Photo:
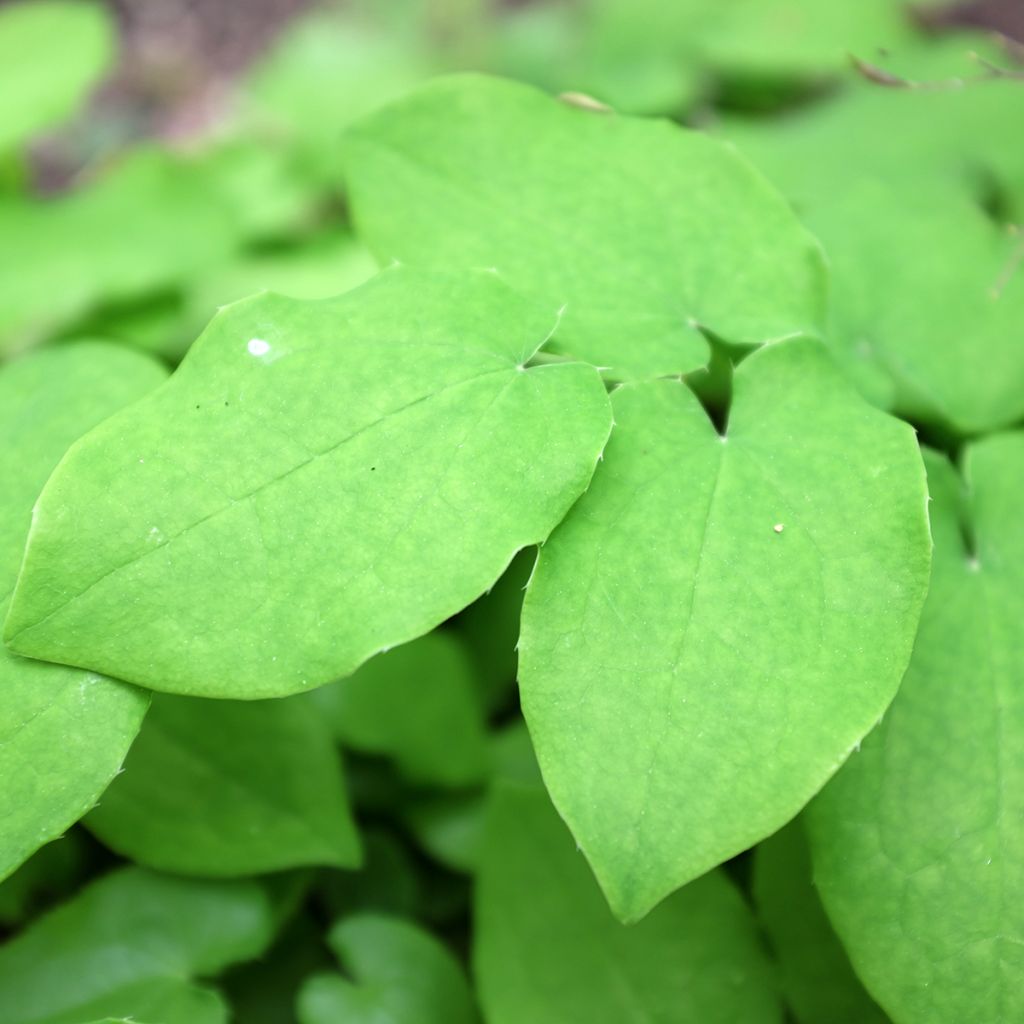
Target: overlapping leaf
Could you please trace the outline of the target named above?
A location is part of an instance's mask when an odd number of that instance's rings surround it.
[[[311,704],[323,722],[328,722],[338,740],[364,752],[391,756],[410,781],[443,786],[465,786],[481,780],[487,767],[486,739],[482,708],[470,656],[456,636],[435,631],[411,643],[374,657],[351,676],[325,686],[310,695]]]
[[[801,1024],[885,1024],[889,1020],[867,994],[853,971],[848,958],[830,925],[813,883],[810,857],[801,817],[756,847],[753,860],[752,893],[760,919],[777,961],[781,987],[796,1020]]]
[[[89,828],[110,847],[144,865],[166,871],[215,877],[254,874],[307,865],[355,866],[359,859],[359,842],[342,783],[342,767],[327,726],[308,705],[292,700],[243,702],[215,701],[158,695],[119,776],[106,791],[98,807],[85,819]]]
[[[165,877],[135,868],[125,868],[109,874],[78,894],[74,900],[37,920],[31,927],[0,949],[0,1018],[7,1024],[71,1024],[108,1015],[157,1020],[169,1024],[219,1024],[227,1018],[219,996],[196,986],[188,979],[214,976],[229,964],[258,955],[270,942],[274,925],[271,900],[257,882],[200,882]]]
[[[133,687],[81,670],[29,661],[0,648],[0,815],[0,877],[7,875],[38,847],[60,835],[92,806],[121,764],[148,707],[148,697]],[[52,468],[78,436],[159,384],[166,373],[148,358],[101,344],[80,344],[36,354],[0,369],[0,596],[0,612],[6,609],[16,576],[36,497]]]
[[[702,328],[735,342],[753,344],[815,328],[821,312],[823,284],[819,250],[774,191],[726,146],[672,124],[605,114],[559,102],[525,85],[473,75],[439,79],[349,129],[345,149],[345,173],[358,230],[382,260],[452,267],[495,267],[518,289],[565,310],[549,348],[607,367],[617,376],[681,373],[702,366],[709,356]]]
[[[811,806],[809,820],[815,873],[825,906],[862,979],[895,1022],[1007,1024],[1024,1016],[1024,654],[1024,534],[1019,513],[1020,483],[1024,476],[1024,433],[997,435],[969,446],[965,459],[966,490],[944,458],[929,454],[928,466],[935,551],[932,581],[911,663],[895,703],[861,748]]]
[[[544,538],[587,485],[610,429],[610,407],[597,372],[581,364],[524,367],[555,324],[554,312],[536,311],[489,272],[449,275],[394,269],[339,299],[307,303],[268,294],[229,307],[216,318],[169,383],[148,399],[89,435],[56,470],[39,501],[20,580],[5,627],[8,644],[20,653],[95,668],[160,690],[248,699],[298,691],[349,674],[372,654],[423,634],[474,599],[498,578],[517,550]]]
[[[496,788],[487,822],[475,901],[473,964],[488,1024],[562,1024],[566,1022],[638,1020],[655,1024],[736,1024],[777,1024],[782,1018],[769,968],[759,943],[751,913],[724,874],[714,871],[675,894],[641,923],[628,928],[613,918],[578,849],[541,788],[505,782]]]
[[[689,389],[674,380],[624,386],[612,396],[617,426],[594,484],[543,548],[524,606],[519,666],[523,705],[548,789],[591,863],[617,915],[634,921],[670,892],[781,827],[818,790],[885,710],[906,666],[927,583],[930,550],[921,459],[911,429],[868,406],[840,377],[817,342],[788,341],[757,351],[736,372],[727,435],[719,436]]]

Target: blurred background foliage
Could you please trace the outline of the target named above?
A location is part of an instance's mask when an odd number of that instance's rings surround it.
[[[311,299],[346,290],[374,273],[373,261],[349,232],[338,166],[342,131],[350,121],[434,73],[471,69],[515,77],[555,92],[582,93],[623,112],[666,116],[730,136],[773,178],[843,264],[849,248],[889,244],[886,239],[847,238],[835,225],[861,219],[886,200],[913,224],[903,202],[864,196],[863,178],[959,192],[949,225],[936,230],[935,245],[971,235],[995,282],[1008,254],[978,229],[976,205],[1004,225],[1016,222],[1024,196],[1024,156],[1018,138],[1024,88],[1014,77],[1024,16],[1020,3],[907,4],[897,0],[537,0],[405,0],[314,3],[307,0],[22,0],[0,4],[0,229],[8,265],[0,280],[0,356],[50,341],[91,336],[130,344],[176,362],[219,306],[264,287]],[[922,420],[978,427],[976,411],[937,408],[932,381],[915,386],[858,349],[858,298],[873,270],[853,253],[854,280],[837,295],[839,350],[872,398]],[[852,191],[851,209],[835,211],[835,193]]]

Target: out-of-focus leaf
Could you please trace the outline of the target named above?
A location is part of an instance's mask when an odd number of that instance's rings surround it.
[[[0,1018],[7,1024],[70,1024],[107,1015],[149,1018],[172,1024],[195,1024],[225,1020],[219,997],[198,991],[186,979],[214,976],[228,965],[260,954],[268,946],[273,934],[273,911],[267,893],[255,882],[212,882],[179,880],[133,867],[115,871],[80,892],[72,901],[36,920],[29,928],[0,949]],[[185,1009],[204,1008],[191,1019]]]
[[[779,1024],[781,1012],[767,959],[760,947],[752,915],[722,871],[713,872],[678,891],[640,923],[627,927],[613,918],[585,861],[541,787],[502,783],[496,788],[486,828],[475,902],[474,968],[488,1024],[556,1024],[634,1020],[660,1024]]]
[[[474,678],[474,665],[460,638],[448,632],[436,631],[369,660],[353,675],[318,689],[308,696],[318,715],[328,723],[339,741],[357,750],[392,757],[403,774],[413,782],[444,786],[465,786],[481,780],[486,772],[486,742],[483,716]]]
[[[352,980],[336,975],[318,975],[307,982],[300,994],[298,1007],[300,1024],[379,1024],[475,1024],[479,1020],[466,978],[454,956],[431,934],[408,922],[365,914],[340,921],[331,931],[327,940]]]
[[[72,113],[111,65],[114,48],[114,27],[108,9],[99,3],[55,0],[22,0],[0,8],[0,154],[24,143],[34,135],[58,123]],[[3,232],[4,246],[9,247],[12,240]]]
[[[354,866],[360,858],[359,840],[342,783],[342,767],[327,726],[302,700],[216,701],[158,695],[120,773],[84,823],[107,845],[140,864],[175,873],[219,877],[250,875],[306,865]]]
[[[760,919],[776,956],[783,993],[799,1024],[886,1024],[888,1019],[863,988],[828,920],[812,881],[811,864],[802,819],[798,818],[758,846],[754,852],[752,892]]]

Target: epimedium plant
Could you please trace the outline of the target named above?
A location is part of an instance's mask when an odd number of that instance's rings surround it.
[[[1016,310],[1020,282],[1006,274],[1007,244],[978,207],[958,146],[978,135],[967,98],[928,190],[896,175],[903,138],[845,162],[807,159],[831,124],[814,109],[780,134],[729,118],[720,127],[776,184],[723,139],[484,74],[437,77],[349,126],[337,168],[357,233],[383,269],[343,295],[314,301],[265,292],[223,307],[171,375],[151,357],[100,341],[49,346],[0,367],[0,544],[5,648],[0,656],[0,870],[17,916],[39,887],[50,842],[69,830],[131,862],[79,888],[0,947],[0,1017],[18,1024],[83,1024],[104,1019],[219,1024],[254,983],[241,964],[258,956],[262,983],[292,994],[299,1022],[700,1022],[848,1021],[1011,1022],[1024,1015],[1020,780],[1022,543],[1014,503],[1024,464]],[[472,876],[471,976],[441,937]],[[954,464],[893,412],[945,437],[974,436]],[[903,257],[961,239],[970,270]],[[391,830],[397,822],[436,866],[427,883]],[[750,43],[727,31],[703,43],[726,66]],[[1016,197],[1012,154],[996,146],[986,157]],[[919,315],[913,303],[955,277],[961,290]],[[307,909],[310,895],[337,920],[326,937]],[[981,337],[991,372],[963,372]],[[525,728],[504,688],[516,671]],[[315,178],[333,169],[318,135]],[[878,94],[847,100],[858,119]]]

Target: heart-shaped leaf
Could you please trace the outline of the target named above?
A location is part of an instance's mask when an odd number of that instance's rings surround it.
[[[926,1020],[935,1024],[1002,1024],[1024,1018],[1024,698],[1024,536],[1019,509],[1024,467],[1024,432],[995,435],[968,447],[964,462],[965,488],[944,458],[928,453],[928,467],[935,552],[931,585],[911,663],[897,697],[883,721],[808,810],[815,875],[825,906],[861,978],[897,1024]]]
[[[339,922],[330,932],[327,941],[353,980],[336,975],[318,975],[308,981],[300,992],[298,1007],[300,1024],[378,1024],[476,1024],[478,1018],[469,987],[457,960],[436,938],[408,922],[371,915],[361,915]]]
[[[346,136],[345,176],[359,232],[381,259],[439,266],[494,266],[520,290],[566,309],[549,347],[609,369],[613,376],[646,376],[691,371],[708,361],[703,328],[734,342],[753,344],[815,328],[822,308],[823,276],[818,247],[775,192],[727,146],[664,121],[643,121],[561,103],[525,85],[473,75],[439,79],[352,127]]]
[[[544,539],[587,485],[610,430],[610,405],[597,372],[581,363],[524,367],[555,324],[554,313],[538,313],[490,272],[444,275],[397,268],[334,300],[306,302],[265,294],[229,307],[216,318],[165,388],[84,439],[54,473],[39,500],[20,579],[6,625],[6,640],[19,653],[95,668],[157,689],[209,696],[252,698],[288,694],[349,674],[372,654],[425,633],[472,601],[498,578],[518,549]]]
[[[592,487],[543,548],[524,605],[519,667],[523,706],[548,788],[597,874],[615,912],[628,921],[641,917],[665,895],[780,828],[819,789],[887,708],[906,666],[927,584],[930,549],[921,458],[911,429],[870,407],[841,378],[818,343],[794,340],[760,349],[736,371],[727,435],[720,437],[689,389],[675,380],[623,386],[612,396],[617,426]]]

